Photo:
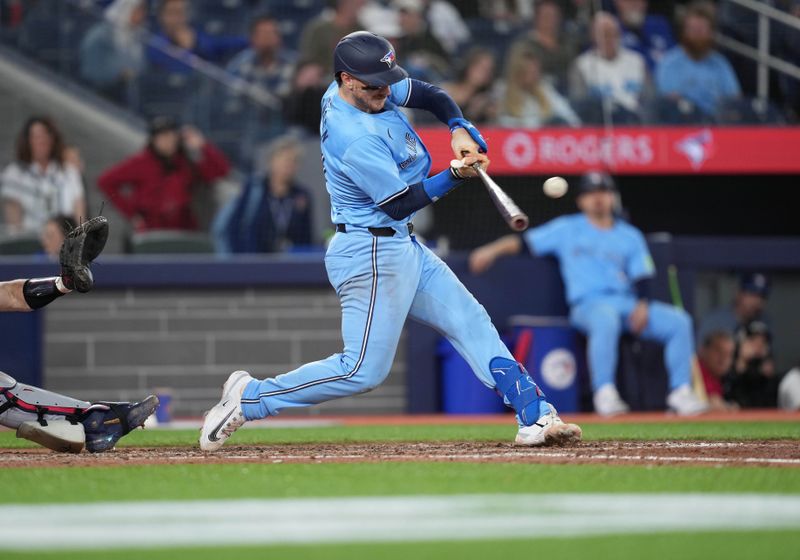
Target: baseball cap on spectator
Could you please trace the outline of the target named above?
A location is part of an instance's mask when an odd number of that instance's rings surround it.
[[[747,337],[756,336],[764,336],[767,340],[771,340],[771,333],[769,327],[764,321],[754,320],[743,326],[742,330],[744,331],[741,333]]]
[[[163,132],[179,130],[180,126],[179,122],[175,118],[168,116],[156,116],[149,122],[149,131],[150,137],[152,137]]]
[[[740,291],[754,294],[766,298],[769,296],[770,288],[770,283],[768,278],[764,273],[746,273],[741,275],[739,286]]]
[[[577,187],[576,192],[577,196],[588,193],[599,191],[603,191],[616,192],[616,185],[612,177],[607,173],[600,171],[590,171],[582,176]]]

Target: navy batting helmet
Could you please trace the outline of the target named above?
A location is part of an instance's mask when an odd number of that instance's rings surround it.
[[[591,192],[600,191],[605,191],[616,192],[616,186],[612,177],[608,174],[602,171],[590,171],[582,176],[578,185],[576,194],[579,195]]]
[[[357,31],[346,36],[340,40],[334,51],[334,71],[337,77],[341,72],[346,72],[368,85],[375,86],[388,86],[409,76],[407,72],[396,63],[394,48],[387,39],[367,31]]]

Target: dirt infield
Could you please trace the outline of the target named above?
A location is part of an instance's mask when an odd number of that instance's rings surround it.
[[[619,441],[585,442],[573,447],[523,448],[504,442],[349,443],[339,444],[290,444],[255,446],[230,446],[215,454],[202,452],[197,448],[171,447],[121,448],[109,453],[93,455],[85,452],[78,455],[61,454],[42,449],[0,449],[0,468],[148,465],[168,464],[249,463],[329,463],[356,462],[495,462],[540,464],[677,465],[695,465],[766,466],[800,468],[800,448],[795,441],[772,440],[743,442],[717,441]]]

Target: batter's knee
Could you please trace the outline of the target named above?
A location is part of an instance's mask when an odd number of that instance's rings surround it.
[[[391,368],[391,361],[380,362],[376,363],[372,360],[351,360],[346,356],[342,356],[342,364],[345,370],[353,373],[348,375],[347,379],[353,394],[357,394],[371,391],[380,385],[387,377]]]
[[[385,373],[382,371],[360,372],[349,379],[354,394],[357,394],[369,392],[380,386],[388,375],[388,367]]]

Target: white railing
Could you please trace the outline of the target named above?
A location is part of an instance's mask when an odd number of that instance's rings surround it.
[[[800,18],[788,14],[771,6],[755,0],[726,0],[742,7],[758,13],[758,25],[757,48],[719,33],[717,37],[718,44],[742,56],[752,59],[758,64],[757,79],[757,97],[765,103],[769,96],[769,68],[800,80],[800,66],[788,61],[770,55],[770,46],[771,34],[770,27],[772,19],[800,31]]]

